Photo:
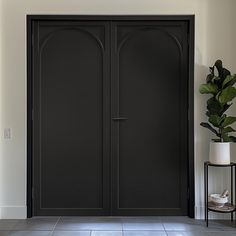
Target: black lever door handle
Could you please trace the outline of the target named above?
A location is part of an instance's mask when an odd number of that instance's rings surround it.
[[[112,120],[115,121],[121,121],[119,120],[123,121],[121,120],[127,120],[129,118],[125,117],[113,117]]]

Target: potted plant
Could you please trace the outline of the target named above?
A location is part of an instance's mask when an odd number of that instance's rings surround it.
[[[236,82],[236,75],[231,75],[230,71],[223,67],[221,60],[217,60],[214,65],[210,67],[210,74],[207,75],[205,84],[201,84],[199,90],[201,94],[207,94],[211,95],[207,102],[207,110],[206,115],[208,118],[208,122],[203,122],[199,124],[208,129],[214,133],[216,137],[212,141],[210,144],[209,161],[215,164],[230,164],[230,142],[236,142],[236,137],[232,136],[231,133],[236,131],[230,126],[236,121],[236,117],[226,115],[225,113],[229,108],[232,104],[232,100],[236,97],[236,88],[233,86]]]

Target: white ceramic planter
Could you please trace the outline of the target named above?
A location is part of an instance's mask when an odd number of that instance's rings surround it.
[[[210,142],[209,159],[210,163],[215,164],[223,165],[226,164],[230,164],[230,143],[228,142]]]

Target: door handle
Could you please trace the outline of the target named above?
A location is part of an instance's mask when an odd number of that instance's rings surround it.
[[[113,117],[112,120],[114,121],[118,121],[127,120],[129,118],[125,117]]]

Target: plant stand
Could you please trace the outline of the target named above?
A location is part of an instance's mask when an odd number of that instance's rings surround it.
[[[209,211],[221,213],[231,213],[231,221],[235,220],[234,219],[233,213],[236,211],[236,208],[234,200],[233,187],[233,183],[235,186],[235,197],[236,195],[236,163],[232,163],[225,165],[221,165],[213,164],[209,162],[204,162],[204,190],[205,210],[205,218],[207,228],[208,226],[208,215]],[[231,177],[231,201],[230,203],[226,203],[223,207],[219,207],[214,204],[215,203],[209,202],[208,201],[208,170],[209,166],[216,167],[230,167]],[[233,176],[235,176],[235,180],[233,180]]]

